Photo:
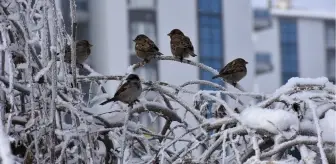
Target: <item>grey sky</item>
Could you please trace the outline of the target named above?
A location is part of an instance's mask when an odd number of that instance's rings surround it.
[[[293,6],[296,8],[300,9],[304,9],[318,11],[322,11],[335,12],[335,0],[292,0]],[[252,5],[255,7],[262,7],[267,5],[267,0],[252,0]],[[273,0],[274,3],[277,0]]]

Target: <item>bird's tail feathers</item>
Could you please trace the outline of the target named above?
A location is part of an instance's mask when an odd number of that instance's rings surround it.
[[[158,52],[157,55],[160,56],[165,55],[160,52]]]
[[[196,57],[197,56],[194,52],[190,52],[190,54],[192,57]]]
[[[212,79],[216,79],[216,78],[220,77],[220,75],[216,75],[212,77]]]
[[[114,97],[109,99],[108,99],[100,104],[100,105],[104,105],[110,102],[116,101],[118,100]]]

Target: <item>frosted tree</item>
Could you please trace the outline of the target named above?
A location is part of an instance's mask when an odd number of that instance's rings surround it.
[[[336,115],[335,86],[324,77],[312,79],[306,78],[292,78],[272,94],[252,93],[239,88],[227,87],[205,80],[191,80],[179,85],[173,85],[168,81],[150,81],[142,80],[144,96],[149,91],[155,92],[159,95],[155,101],[148,101],[143,98],[131,108],[125,104],[117,102],[102,106],[98,105],[109,96],[103,86],[106,81],[111,80],[123,81],[127,75],[142,67],[146,67],[146,63],[141,62],[130,66],[124,75],[106,76],[99,74],[84,63],[84,69],[91,73],[86,76],[78,74],[75,61],[70,64],[64,62],[65,45],[71,45],[72,51],[75,52],[76,28],[75,1],[71,0],[72,31],[70,35],[65,32],[62,15],[53,0],[1,0],[0,5],[0,87],[0,146],[0,159],[3,164],[24,163],[130,163],[177,163],[220,163],[224,164],[238,163],[242,164],[281,163],[323,163],[335,163],[335,125]],[[158,133],[140,123],[137,117],[141,114],[150,112],[165,121],[164,125]],[[215,75],[217,71],[205,65],[188,60],[183,60],[184,64],[191,65],[210,72]],[[81,81],[87,81],[90,85],[89,99],[84,102]],[[191,85],[208,85],[214,89],[197,91],[187,88]],[[155,60],[181,62],[169,54],[152,59]],[[76,60],[76,54],[72,52],[72,62]],[[245,102],[246,97],[256,103]],[[187,101],[186,97],[193,98],[192,102]],[[205,116],[211,111],[211,119]]]

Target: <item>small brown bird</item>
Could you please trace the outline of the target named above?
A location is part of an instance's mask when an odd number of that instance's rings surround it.
[[[144,60],[147,64],[150,60],[150,59],[156,55],[163,55],[160,51],[159,53],[159,49],[152,40],[145,35],[144,34],[140,34],[133,40],[135,43],[135,48],[136,54],[139,58]]]
[[[119,86],[113,98],[110,98],[100,104],[100,105],[104,105],[110,102],[116,101],[120,101],[124,103],[128,104],[129,107],[132,107],[134,103],[139,102],[138,98],[139,98],[142,92],[142,88],[140,79],[138,75],[134,74],[127,75],[126,82]]]
[[[193,58],[194,57],[198,56],[194,53],[194,48],[191,42],[189,37],[184,35],[182,31],[178,29],[174,29],[168,34],[167,34],[171,39],[170,43],[171,47],[171,51],[174,57],[179,58],[182,63],[183,58],[187,58],[190,54]]]
[[[218,75],[212,77],[212,79],[214,79],[220,77],[221,77],[226,81],[234,86],[243,78],[246,76],[247,72],[246,64],[248,64],[248,62],[241,58],[238,58],[230,62],[222,69],[220,71]]]
[[[94,46],[90,44],[89,41],[85,40],[80,40],[76,41],[76,63],[82,67],[84,66],[82,65],[89,56],[91,53],[91,47]],[[71,46],[67,45],[65,49],[65,53],[64,60],[66,63],[71,63]]]

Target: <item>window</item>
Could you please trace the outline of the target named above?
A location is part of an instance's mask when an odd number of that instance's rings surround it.
[[[330,24],[332,23],[326,25],[326,40],[327,48],[335,48],[335,24]]]
[[[281,56],[282,76],[282,84],[285,84],[291,77],[295,77],[299,76],[298,67],[298,60],[297,39],[297,24],[295,19],[284,18],[280,18],[279,20],[280,40]]]
[[[222,68],[223,64],[223,52],[222,29],[222,18],[221,14],[222,14],[221,0],[210,0],[212,1],[204,0],[198,0],[198,14],[199,20],[198,18],[199,32],[199,58],[200,62],[213,68],[218,70],[218,71]],[[205,80],[211,81],[217,83],[221,83],[220,79],[212,80],[213,74],[203,70],[200,70],[200,79]],[[206,86],[201,85],[200,88],[204,90],[214,89],[212,87]]]
[[[155,0],[128,0],[128,4],[130,8],[155,8]]]

